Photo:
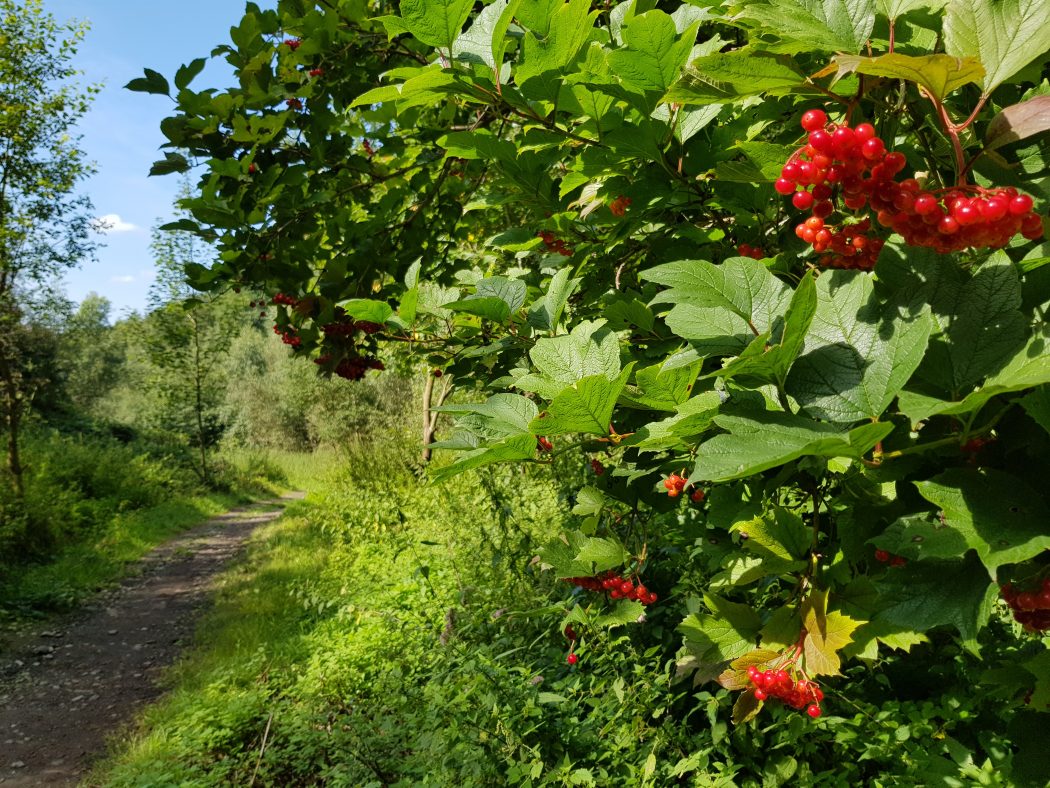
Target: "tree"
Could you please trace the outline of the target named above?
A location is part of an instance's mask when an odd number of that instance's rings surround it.
[[[147,382],[161,405],[154,415],[157,426],[187,436],[196,456],[191,462],[202,483],[213,484],[213,475],[209,452],[222,434],[221,408],[226,388],[224,368],[227,353],[235,337],[236,307],[229,301],[211,294],[198,294],[186,283],[183,271],[187,265],[205,265],[213,251],[190,233],[157,229],[153,233],[152,247],[157,268],[157,277],[150,291],[151,310],[142,324],[142,339],[152,369]]]
[[[478,399],[441,408],[460,415],[452,434],[434,447],[458,453],[432,471],[435,482],[498,463],[574,463],[580,485],[571,505],[579,523],[539,550],[537,565],[563,581],[557,603],[576,633],[626,626],[713,693],[736,693],[732,717],[743,725],[779,701],[821,716],[819,678],[877,706],[885,701],[886,685],[863,684],[870,665],[936,674],[1006,725],[1050,704],[1050,658],[1040,634],[1050,631],[1050,504],[1043,479],[1050,445],[1050,355],[1045,315],[1050,296],[1045,230],[1048,183],[1050,4],[1036,0],[893,3],[717,3],[412,0],[364,5],[281,1],[273,12],[251,4],[224,52],[240,77],[228,92],[178,92],[178,113],[163,124],[172,146],[207,161],[187,226],[219,244],[221,265],[187,272],[202,289],[255,286],[280,293],[278,325],[321,370],[393,344],[423,350],[428,365],[478,385]],[[164,93],[168,85],[155,80],[134,87]],[[173,152],[160,166],[190,166]]]
[[[43,9],[40,0],[0,0],[0,245],[0,309],[8,326],[22,319],[18,288],[48,287],[55,274],[90,257],[95,246],[91,239],[91,204],[86,196],[77,194],[77,186],[93,172],[75,134],[75,126],[88,109],[96,88],[79,86],[71,61],[88,27],[78,22],[59,23]],[[26,404],[12,343],[0,346],[0,385],[4,420],[8,436],[7,459],[13,487],[21,495],[23,471],[18,449],[19,428]]]

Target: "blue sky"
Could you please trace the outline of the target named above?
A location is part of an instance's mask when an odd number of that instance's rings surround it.
[[[174,106],[168,98],[124,91],[123,86],[149,66],[171,79],[177,67],[195,58],[208,56],[214,46],[229,40],[229,28],[240,20],[245,4],[239,0],[180,0],[173,2],[118,0],[45,0],[45,6],[59,21],[73,18],[90,21],[91,29],[80,48],[76,64],[84,73],[81,81],[105,84],[81,127],[84,148],[99,170],[83,189],[93,199],[96,215],[109,217],[115,228],[107,232],[97,259],[66,275],[64,285],[68,296],[78,302],[90,291],[100,292],[113,303],[113,316],[144,308],[154,269],[149,248],[150,226],[170,217],[179,176],[146,177],[152,162],[162,156],[158,149],[164,141],[158,125]],[[193,83],[195,89],[229,85],[229,68],[221,61],[213,61]]]

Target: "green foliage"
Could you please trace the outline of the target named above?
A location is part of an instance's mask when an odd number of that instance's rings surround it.
[[[656,686],[670,660],[708,696],[650,707],[686,729],[701,708],[741,724],[702,751],[705,775],[782,784],[831,767],[815,752],[849,742],[846,783],[871,781],[865,763],[890,740],[842,710],[869,702],[921,720],[901,667],[943,676],[945,700],[929,701],[936,716],[965,696],[983,731],[915,750],[886,769],[978,779],[1009,766],[1021,745],[989,738],[1023,714],[1045,712],[1046,640],[1007,621],[996,591],[1008,582],[1035,594],[1049,575],[1044,474],[1049,443],[1040,393],[1049,382],[1047,249],[1017,235],[1001,248],[909,245],[891,232],[911,220],[895,200],[869,193],[879,256],[869,264],[822,256],[773,186],[782,165],[803,145],[797,117],[818,107],[836,124],[870,122],[905,167],[937,195],[1009,187],[1031,194],[1042,217],[1050,197],[1046,175],[1046,5],[1028,0],[771,0],[733,4],[622,2],[463,3],[443,0],[330,7],[283,0],[266,12],[253,5],[221,49],[239,77],[227,91],[182,91],[164,129],[172,156],[192,155],[207,162],[180,229],[217,244],[216,263],[186,267],[193,285],[211,294],[242,285],[282,294],[277,323],[326,374],[395,347],[419,350],[429,367],[477,388],[443,411],[460,416],[439,449],[459,453],[431,475],[447,490],[533,465],[550,465],[577,491],[546,512],[560,526],[542,536],[541,565],[566,578],[612,570],[660,588],[660,602],[626,624],[637,610],[590,591],[569,611],[536,608],[603,633],[613,624],[632,644],[660,642],[660,658],[633,655]],[[815,725],[792,716],[768,733],[744,668],[777,664],[827,680],[830,715]],[[779,746],[810,739],[800,754],[753,767],[754,743],[767,735]],[[579,767],[568,754],[560,780],[608,782],[600,756]],[[988,679],[1013,652],[1032,656],[1021,677]],[[660,781],[648,754],[613,778]],[[494,596],[521,585],[497,574],[476,583]],[[827,186],[843,212],[848,189],[848,171]],[[350,318],[376,325],[333,331]],[[743,690],[730,717],[727,689]],[[709,758],[725,742],[721,771]]]

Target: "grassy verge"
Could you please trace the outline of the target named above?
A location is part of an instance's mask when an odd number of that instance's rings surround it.
[[[29,446],[36,456],[36,469],[22,507],[6,509],[7,552],[0,551],[0,624],[13,625],[70,610],[96,591],[121,579],[148,551],[179,533],[233,507],[292,488],[303,476],[304,461],[293,455],[231,455],[222,460],[223,491],[202,490],[188,475],[166,467],[163,458],[152,458],[135,448],[50,435],[48,446]]]

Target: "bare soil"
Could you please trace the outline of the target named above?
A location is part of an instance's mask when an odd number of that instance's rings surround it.
[[[156,549],[143,560],[134,576],[69,616],[42,629],[21,633],[0,655],[0,784],[5,788],[45,785],[74,785],[105,750],[106,738],[133,721],[136,711],[162,694],[159,677],[191,640],[199,615],[208,601],[218,575],[239,552],[254,530],[280,516],[284,501],[303,497],[299,492],[267,505],[235,509],[190,530]]]

